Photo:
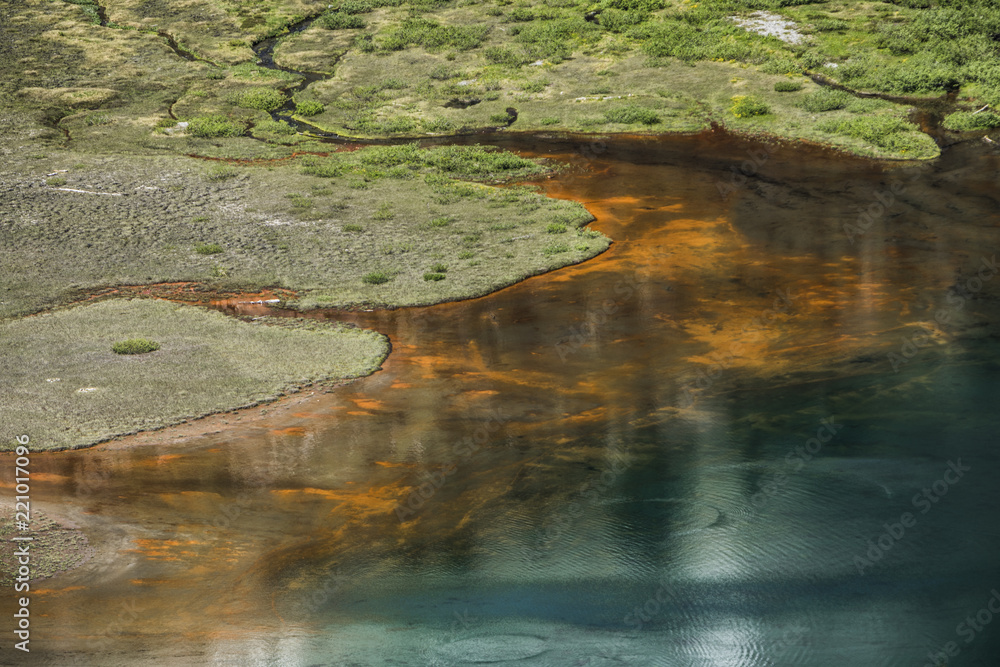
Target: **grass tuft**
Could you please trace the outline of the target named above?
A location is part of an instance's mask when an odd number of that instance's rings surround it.
[[[770,107],[762,100],[754,96],[735,96],[731,98],[732,104],[729,110],[737,118],[749,117],[765,115],[770,113]]]
[[[132,355],[149,353],[160,349],[160,344],[154,341],[143,338],[135,338],[117,342],[113,344],[111,349],[115,354],[124,355]]]
[[[215,114],[193,118],[189,123],[188,130],[192,135],[202,138],[215,138],[236,137],[244,135],[247,129],[245,124],[230,119],[222,115]]]
[[[606,121],[610,123],[654,125],[661,122],[661,118],[651,109],[632,105],[607,111],[604,115]]]
[[[195,247],[195,252],[202,255],[211,255],[223,253],[224,249],[219,243],[208,243],[206,244],[197,244]]]

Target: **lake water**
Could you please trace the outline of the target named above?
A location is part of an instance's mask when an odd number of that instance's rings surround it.
[[[433,307],[364,313],[312,313],[383,331],[394,347],[382,371],[357,383],[271,410],[216,420],[213,433],[180,437],[167,430],[155,444],[33,456],[33,498],[77,522],[100,554],[81,568],[51,580],[33,598],[32,663],[123,665],[635,665],[753,667],[767,665],[925,665],[952,641],[952,665],[1000,665],[1000,625],[987,605],[1000,585],[997,379],[1000,281],[991,265],[999,245],[998,155],[978,146],[956,146],[930,167],[876,165],[807,148],[771,147],[708,134],[689,138],[581,140],[499,136],[474,139],[575,165],[538,185],[552,196],[582,200],[615,244],[596,260],[534,278],[485,298]],[[219,304],[232,312],[264,313],[264,306]]]

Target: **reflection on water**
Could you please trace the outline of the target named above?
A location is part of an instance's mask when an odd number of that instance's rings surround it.
[[[998,471],[994,390],[998,356],[997,282],[969,283],[997,248],[997,158],[969,148],[953,149],[931,168],[902,170],[785,147],[768,149],[707,136],[668,140],[609,140],[605,150],[577,152],[572,141],[495,140],[577,166],[539,185],[553,196],[582,200],[616,243],[603,256],[474,301],[384,312],[314,314],[378,329],[391,337],[394,349],[382,372],[346,387],[249,415],[219,417],[211,433],[187,437],[162,436],[157,445],[36,456],[32,463],[49,475],[36,497],[84,527],[101,554],[81,569],[52,580],[36,599],[38,660],[116,664],[460,665],[502,661],[528,665],[914,665],[954,640],[965,664],[989,664],[1000,648],[1000,631],[986,626],[967,643],[955,626],[984,606],[1000,580],[1000,532],[991,517]],[[922,511],[913,495],[935,487],[958,459],[968,470]],[[745,184],[733,177],[750,155],[761,155]],[[859,209],[878,212],[857,232]],[[264,305],[228,306],[232,310],[264,313]],[[899,534],[900,517],[909,511],[914,521]]]

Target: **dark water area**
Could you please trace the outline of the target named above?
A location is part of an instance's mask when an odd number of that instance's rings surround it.
[[[309,313],[380,330],[394,347],[382,371],[347,386],[213,422],[205,434],[175,430],[83,451],[33,456],[34,499],[80,525],[98,552],[84,567],[47,581],[33,599],[33,661],[39,664],[450,665],[635,665],[749,667],[768,665],[924,665],[951,648],[950,665],[1000,665],[1000,593],[1000,546],[996,391],[1000,354],[997,268],[999,157],[979,146],[959,145],[924,167],[865,162],[806,148],[745,143],[720,135],[662,139],[576,139],[504,135],[470,138],[571,165],[537,185],[552,196],[582,200],[615,244],[600,257],[471,301],[389,311]],[[265,305],[218,303],[233,314],[270,314]]]

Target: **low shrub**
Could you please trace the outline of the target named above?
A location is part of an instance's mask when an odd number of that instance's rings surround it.
[[[297,134],[297,130],[285,121],[276,121],[269,119],[255,123],[254,129],[254,133],[263,133],[288,136]]]
[[[88,126],[96,126],[108,124],[112,122],[111,116],[106,113],[92,113],[87,116],[84,123]]]
[[[447,266],[440,263],[438,263],[433,265],[430,269],[432,272],[439,273],[447,273]]]
[[[224,248],[218,243],[208,243],[206,244],[197,244],[195,247],[195,252],[202,255],[212,255],[224,252]]]
[[[653,110],[646,108],[632,105],[609,110],[604,115],[608,123],[632,124],[639,123],[646,125],[652,125],[661,122],[660,118]]]
[[[611,32],[618,33],[624,32],[634,26],[641,24],[649,18],[649,13],[642,11],[621,10],[611,8],[603,10],[599,18],[601,27]]]
[[[513,153],[480,146],[447,146],[426,150],[423,154],[424,164],[450,174],[457,174],[476,177],[492,177],[500,175],[513,175],[519,172],[529,172],[536,171],[538,167],[534,162]]]
[[[379,271],[377,272],[373,272],[366,274],[362,277],[362,280],[365,284],[378,285],[386,283],[390,281],[391,277],[383,272]]]
[[[811,112],[822,112],[843,109],[852,101],[853,97],[848,93],[844,91],[834,89],[824,88],[806,95],[799,101],[799,105],[804,109]]]
[[[385,221],[391,220],[396,216],[391,205],[387,203],[383,203],[372,215],[372,220]]]
[[[111,350],[115,353],[121,355],[129,355],[149,353],[160,349],[160,344],[152,340],[141,338],[135,338],[113,343]]]
[[[926,154],[933,148],[933,139],[917,130],[915,126],[899,118],[888,116],[858,116],[835,121],[817,124],[817,130],[853,137],[893,152]]]
[[[443,280],[447,277],[441,273],[432,272],[428,273],[424,273],[422,278],[426,281],[439,281]]]
[[[342,175],[347,172],[348,166],[338,158],[330,158],[308,157],[303,162],[302,173],[316,176],[324,178],[331,178]]]
[[[1000,127],[1000,115],[991,111],[976,112],[966,112],[960,111],[948,115],[944,119],[942,124],[947,129],[955,131],[973,131],[994,129]]]
[[[222,115],[215,114],[197,117],[189,121],[188,130],[192,135],[202,138],[213,138],[236,137],[244,135],[248,127],[243,123],[232,120]]]
[[[343,0],[338,7],[337,10],[346,14],[359,14],[371,12],[374,8],[373,5],[365,0]]]
[[[318,21],[321,27],[329,30],[352,29],[362,29],[367,26],[366,22],[362,17],[349,13],[341,11],[328,11],[321,15]]]
[[[313,100],[308,100],[304,101],[296,102],[296,112],[302,116],[314,116],[323,113],[325,110],[325,106],[320,102]]]
[[[420,18],[408,18],[377,35],[369,48],[376,51],[386,52],[402,50],[410,46],[422,46],[429,50],[440,50],[446,48],[454,48],[460,50],[468,50],[480,46],[491,28],[483,24],[459,25],[443,25],[431,20]]]
[[[764,115],[770,113],[770,107],[762,100],[754,96],[735,96],[731,98],[732,104],[729,110],[736,118],[750,117]]]
[[[275,111],[285,104],[287,98],[281,91],[266,87],[258,87],[240,92],[235,99],[235,105],[243,108],[254,109],[268,112]]]
[[[801,90],[804,85],[800,82],[788,80],[786,81],[779,81],[774,84],[774,90],[777,92],[795,92]]]
[[[285,195],[289,200],[290,198],[293,210],[303,211],[312,208],[314,205],[314,201],[305,194],[297,193],[289,193]]]
[[[489,62],[494,64],[508,67],[517,68],[529,61],[524,55],[520,54],[509,48],[505,47],[493,46],[483,50],[482,55]]]
[[[536,16],[534,12],[529,7],[515,7],[506,14],[506,19],[511,22],[529,22],[535,20]]]
[[[350,223],[343,225],[342,229],[346,232],[362,232],[363,228],[361,225]]]
[[[570,249],[568,245],[560,243],[557,243],[546,246],[543,250],[543,255],[547,256],[551,256],[557,254],[568,252]]]
[[[239,173],[238,168],[227,164],[213,166],[205,175],[205,178],[210,181],[221,181],[236,177]]]
[[[559,234],[567,232],[567,227],[565,224],[557,223],[550,223],[546,229],[547,233],[552,234]]]

